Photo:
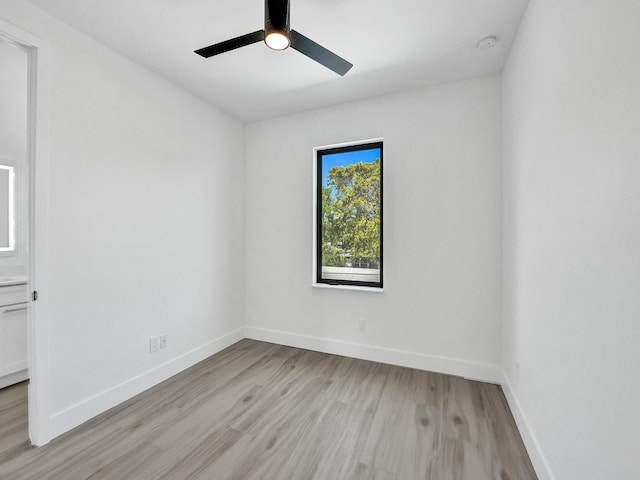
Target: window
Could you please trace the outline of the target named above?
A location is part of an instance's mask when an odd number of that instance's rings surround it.
[[[341,285],[383,288],[382,214],[383,186],[382,178],[383,154],[383,141],[368,141],[361,143],[319,148],[315,149],[316,175],[315,250],[314,281],[318,284]]]

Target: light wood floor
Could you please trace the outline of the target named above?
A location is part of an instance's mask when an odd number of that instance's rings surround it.
[[[47,479],[181,480],[186,479],[220,480],[269,479],[287,480],[332,479],[530,480],[536,477],[502,392],[498,386],[455,377],[253,341],[244,340],[38,449],[26,445],[26,385],[0,392],[0,421],[0,478],[8,480]]]
[[[10,459],[28,449],[30,445],[28,434],[27,411],[27,381],[19,384],[9,387],[0,390],[0,466]],[[1,473],[0,479],[5,478]]]

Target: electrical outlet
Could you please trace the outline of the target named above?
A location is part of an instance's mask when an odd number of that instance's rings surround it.
[[[167,346],[167,334],[163,334],[159,336],[160,340],[160,349],[165,349]]]
[[[359,333],[366,333],[367,326],[366,319],[362,318],[361,317],[358,321],[358,329]]]
[[[159,351],[158,350],[160,346],[160,340],[158,336],[154,336],[156,337],[150,337],[149,342],[150,349],[150,353],[155,353],[153,352]]]

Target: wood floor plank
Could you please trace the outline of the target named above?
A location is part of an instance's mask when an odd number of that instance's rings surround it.
[[[88,480],[120,480],[124,479],[151,480],[157,478],[161,472],[159,468],[154,468],[166,453],[148,442],[142,442],[110,461],[106,461],[103,466],[98,467],[86,477],[82,476]],[[140,458],[144,458],[145,462],[140,462]]]
[[[397,477],[389,472],[383,471],[385,470],[376,469],[368,465],[363,464],[359,464],[354,472],[352,479],[355,480],[397,480]]]
[[[283,480],[533,480],[537,479],[500,387],[451,376],[320,353],[245,339],[39,448],[27,446],[26,384],[0,391],[0,480]]]

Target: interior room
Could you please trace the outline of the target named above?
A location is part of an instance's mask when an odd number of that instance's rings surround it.
[[[639,452],[640,275],[640,4],[635,0],[324,1],[291,0],[284,27],[278,25],[280,3],[269,0],[154,2],[147,0],[0,0],[0,478],[217,478],[210,469],[178,475],[172,468],[223,449],[217,468],[224,469],[232,456],[245,462],[230,478],[376,478],[596,480],[640,478]],[[376,140],[382,143],[384,285],[318,284],[317,150]],[[251,459],[253,428],[270,418],[227,419],[199,404],[210,381],[217,386],[215,401],[253,404],[260,388],[229,369],[257,364],[259,377],[289,369],[273,395],[293,392],[293,404],[271,402],[296,433],[312,420],[342,418],[336,448],[362,431],[347,399],[371,400],[364,387],[378,382],[392,419],[377,424],[373,407],[370,431],[400,430],[400,456],[388,456],[365,440],[354,469],[336,472],[342,450],[329,460],[293,444],[287,469],[268,456]],[[234,426],[224,436],[175,458],[162,453],[187,432],[210,439],[203,423],[181,424],[172,440],[150,416],[198,410],[212,421]],[[441,439],[450,431],[463,447],[449,456],[435,444],[417,444],[414,458],[407,453],[414,421],[432,433],[434,415]],[[313,387],[328,395],[340,380],[326,369],[351,373],[349,391],[313,418]],[[512,426],[487,456],[475,449],[498,416]],[[96,430],[122,451],[116,457],[82,457]],[[65,475],[44,469],[62,443],[75,463]],[[194,51],[245,35],[232,49],[206,58]],[[476,408],[455,396],[466,390],[489,417],[474,424],[467,415]],[[124,434],[140,426],[151,436],[130,449]],[[285,32],[284,52],[264,45],[273,29]],[[140,471],[135,455],[158,459],[158,471]],[[124,428],[121,415],[130,410],[146,420]],[[395,395],[403,388],[411,396],[411,415]],[[278,451],[282,444],[264,437],[265,451]],[[312,389],[297,398],[296,381]],[[428,401],[440,393],[440,414]],[[436,468],[462,459],[465,467]],[[499,455],[521,445],[524,453]]]

